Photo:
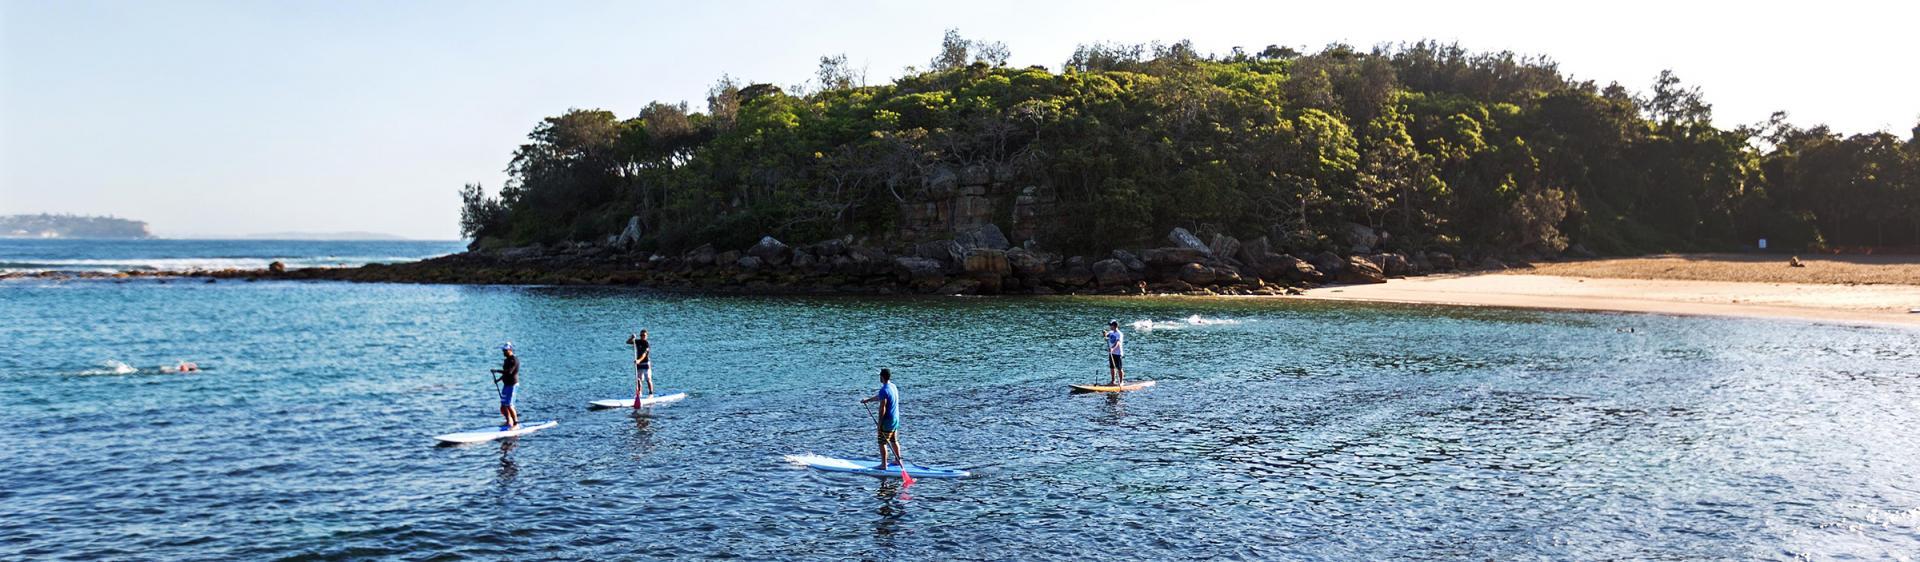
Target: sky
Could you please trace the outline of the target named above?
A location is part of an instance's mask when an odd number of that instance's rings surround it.
[[[1013,65],[1058,68],[1079,43],[1192,40],[1203,53],[1279,44],[1310,51],[1335,41],[1361,46],[1436,38],[1474,49],[1548,55],[1575,78],[1645,90],[1662,68],[1703,89],[1720,126],[1759,122],[1781,109],[1800,125],[1824,123],[1845,134],[1888,130],[1905,137],[1920,118],[1920,44],[1914,41],[1917,2],[1527,2],[1240,2],[1026,1],[792,3],[392,1],[171,2],[0,0],[0,214],[55,212],[145,219],[160,236],[211,236],[282,232],[368,231],[425,239],[458,237],[458,189],[467,182],[498,189],[512,152],[540,119],[573,108],[602,108],[629,118],[650,101],[699,101],[720,75],[787,86],[808,80],[822,55],[843,54],[877,83],[931,59],[946,28],[1009,46]]]

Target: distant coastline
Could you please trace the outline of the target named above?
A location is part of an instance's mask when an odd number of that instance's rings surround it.
[[[0,238],[27,239],[53,239],[58,238],[81,239],[144,239],[153,238],[145,222],[114,217],[49,214],[0,215]]]

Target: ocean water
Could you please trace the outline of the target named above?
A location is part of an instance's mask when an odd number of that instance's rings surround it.
[[[1778,321],[1317,303],[1282,299],[717,297],[626,289],[23,279],[0,283],[0,409],[14,429],[0,481],[0,559],[827,559],[1257,559],[1261,560],[1912,559],[1920,537],[1920,331]],[[892,368],[903,397],[903,445],[910,461],[973,468],[976,477],[915,483],[810,471],[784,462],[784,454],[873,455],[871,420],[857,401],[873,392],[877,368]],[[524,360],[520,407],[526,420],[559,419],[558,427],[507,442],[437,447],[431,436],[496,424],[496,346],[510,339]],[[630,331],[652,332],[657,383],[691,398],[643,412],[586,410],[588,400],[631,396]],[[1100,329],[1111,318],[1127,327],[1130,377],[1159,385],[1127,395],[1069,395],[1066,383],[1105,380]],[[181,359],[199,363],[200,374],[158,372]]]
[[[166,239],[132,240],[34,239],[0,239],[0,273],[53,271],[74,272],[167,271],[235,269],[264,269],[273,261],[281,261],[289,267],[334,267],[409,261],[464,251],[464,243],[457,241],[300,241],[278,240],[188,240]]]

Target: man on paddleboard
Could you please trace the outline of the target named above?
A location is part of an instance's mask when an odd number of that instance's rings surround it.
[[[884,469],[889,464],[888,448],[891,447],[894,464],[903,464],[897,433],[900,425],[897,387],[890,382],[890,369],[882,368],[879,375],[882,385],[875,395],[861,401],[862,405],[878,401],[880,405],[880,412],[876,418],[878,447],[880,452],[880,468]]]
[[[1124,385],[1124,379],[1125,375],[1123,366],[1124,346],[1124,337],[1120,330],[1117,319],[1110,321],[1105,336],[1106,344],[1109,358],[1110,384],[1114,386]]]
[[[492,371],[500,376],[495,379],[500,385],[500,411],[506,421],[506,425],[510,428],[518,428],[518,414],[514,404],[515,390],[518,382],[519,368],[519,362],[514,353],[512,344],[509,342],[502,345],[501,349],[504,357],[502,367]]]
[[[650,359],[650,347],[647,330],[642,330],[636,335],[630,335],[627,344],[633,346],[635,351],[636,383],[636,390],[634,408],[640,408],[642,399],[642,388],[644,387],[646,397],[652,397],[654,392],[651,376]]]

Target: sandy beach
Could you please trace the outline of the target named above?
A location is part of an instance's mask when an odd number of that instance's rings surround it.
[[[1806,267],[1791,268],[1778,256],[1685,255],[1601,260],[1550,264],[1531,269],[1494,273],[1448,275],[1393,280],[1385,284],[1332,286],[1307,290],[1303,297],[1312,299],[1721,316],[1781,318],[1853,324],[1920,326],[1920,315],[1909,311],[1920,307],[1920,257],[1835,257],[1801,258]]]

